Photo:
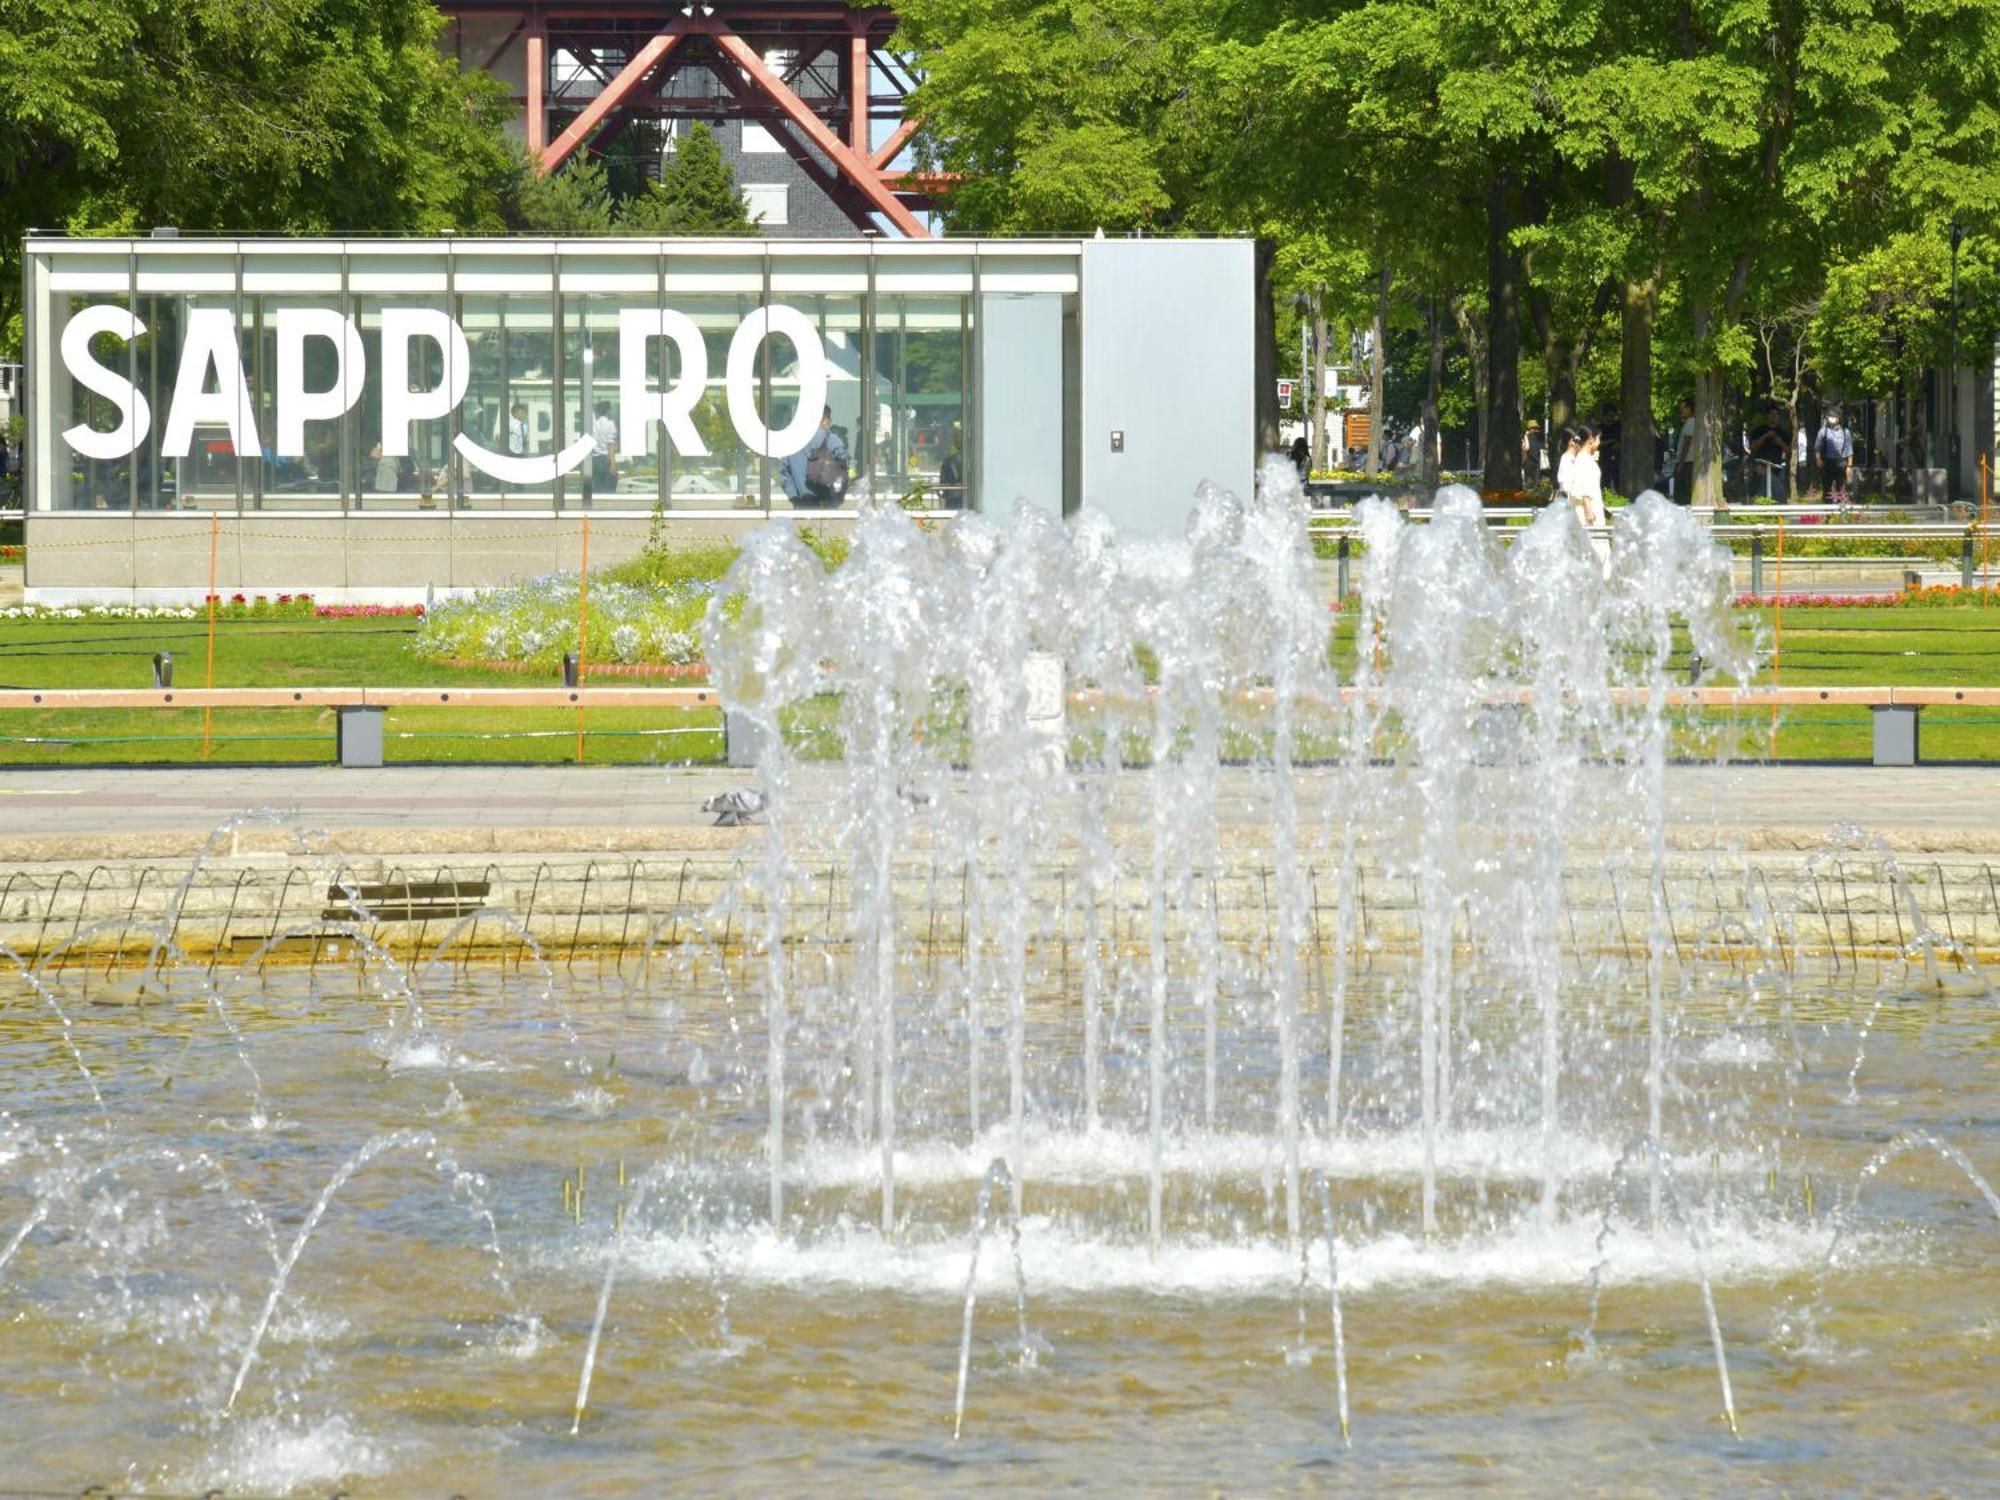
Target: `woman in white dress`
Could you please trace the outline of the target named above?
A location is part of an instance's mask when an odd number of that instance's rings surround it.
[[[1582,524],[1588,528],[1600,528],[1609,525],[1603,498],[1601,473],[1598,457],[1600,434],[1588,425],[1579,425],[1565,430],[1566,450],[1562,487]],[[1593,534],[1592,543],[1602,565],[1609,565],[1609,540]]]
[[[1564,427],[1557,436],[1558,447],[1555,463],[1555,494],[1573,502],[1574,493],[1571,487],[1571,480],[1574,463],[1581,450],[1580,430],[1575,427]]]

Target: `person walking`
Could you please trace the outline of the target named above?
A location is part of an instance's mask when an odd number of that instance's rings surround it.
[[[618,435],[616,424],[610,414],[609,402],[600,401],[595,404],[595,418],[591,434],[597,446],[591,460],[592,491],[596,493],[609,493],[615,488]]]
[[[1842,414],[1837,407],[1827,409],[1814,440],[1813,452],[1820,466],[1823,498],[1828,502],[1843,505],[1848,504],[1853,452],[1852,433],[1845,427]]]
[[[1597,430],[1586,423],[1565,428],[1563,435],[1565,450],[1561,488],[1582,526],[1591,529],[1590,540],[1602,570],[1609,568],[1609,541],[1596,530],[1608,526],[1608,515],[1603,501],[1602,476],[1599,454],[1601,437]]]
[[[514,456],[528,456],[530,439],[527,405],[517,400],[512,406],[507,438],[507,451]]]
[[[1695,409],[1692,400],[1684,398],[1678,404],[1681,426],[1676,448],[1672,500],[1683,507],[1691,504],[1694,483]]]

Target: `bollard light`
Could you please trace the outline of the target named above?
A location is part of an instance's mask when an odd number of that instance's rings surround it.
[[[572,688],[579,686],[579,669],[578,654],[574,652],[565,652],[562,658],[562,678],[564,686]]]
[[[173,684],[173,658],[171,652],[158,652],[153,655],[152,660],[153,686],[157,688],[171,688]]]

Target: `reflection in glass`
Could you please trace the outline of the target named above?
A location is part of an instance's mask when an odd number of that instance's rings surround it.
[[[69,443],[58,438],[54,509],[129,512],[132,461],[129,457],[95,458],[79,452]],[[60,433],[79,426],[105,434],[129,433],[119,406],[72,376],[56,382],[55,432]],[[93,362],[126,379],[131,353],[126,339],[106,331],[89,337],[88,349]],[[77,295],[67,300],[66,315],[71,317],[91,306],[127,308],[127,299]]]
[[[463,299],[459,317],[470,347],[470,381],[461,412],[461,428],[469,440],[487,451],[510,458],[536,458],[555,453],[558,443],[559,386],[550,298],[542,296],[476,296]],[[512,483],[466,464],[461,504],[472,508],[546,508],[554,504],[555,482]]]
[[[246,373],[250,380],[263,461],[246,467],[246,508],[271,510],[338,509],[341,502],[341,421],[336,418],[305,422],[302,454],[280,455],[277,450],[281,437],[277,412],[280,314],[287,309],[324,309],[339,298],[320,296],[246,298],[255,308],[254,320],[246,326],[255,352]],[[313,393],[340,389],[343,398],[359,395],[353,387],[361,372],[342,368],[333,340],[313,335],[299,340],[303,391]]]
[[[963,506],[971,329],[970,298],[955,296],[885,296],[878,299],[874,344],[873,480],[877,494],[926,508]]]

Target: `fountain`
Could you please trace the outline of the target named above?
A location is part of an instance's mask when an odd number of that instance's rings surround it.
[[[581,897],[565,945],[527,897],[393,938],[341,862],[307,839],[290,856],[318,920],[289,920],[280,894],[258,941],[198,951],[191,912],[226,828],[151,919],[79,920],[0,956],[0,1364],[17,1396],[0,1475],[24,1489],[530,1491],[795,1485],[803,1468],[838,1488],[1249,1488],[1453,1484],[1468,1452],[1511,1483],[1646,1488],[1665,1459],[1686,1484],[1973,1488],[1990,1460],[1978,1424],[1995,1349],[1992,1164],[1967,1098],[1990,1086],[1991,999],[1973,939],[1940,932],[1920,878],[1854,831],[1801,859],[1689,847],[1667,813],[1675,761],[1717,754],[1717,735],[1668,706],[1692,654],[1713,681],[1750,679],[1754,644],[1728,611],[1728,569],[1689,514],[1649,495],[1621,513],[1606,561],[1562,509],[1499,541],[1469,492],[1444,492],[1427,526],[1364,503],[1358,595],[1331,611],[1319,591],[1303,498],[1281,464],[1249,499],[1203,490],[1183,537],[1133,542],[1094,516],[965,516],[944,530],[890,507],[866,510],[837,571],[782,525],[751,537],[707,624],[716,688],[767,748],[755,774],[768,811],[709,872],[587,923]],[[1827,891],[1864,870],[1874,883],[1834,920]],[[978,1310],[999,1296],[1008,1337],[982,1343]],[[1896,971],[1861,982],[1869,945]]]

